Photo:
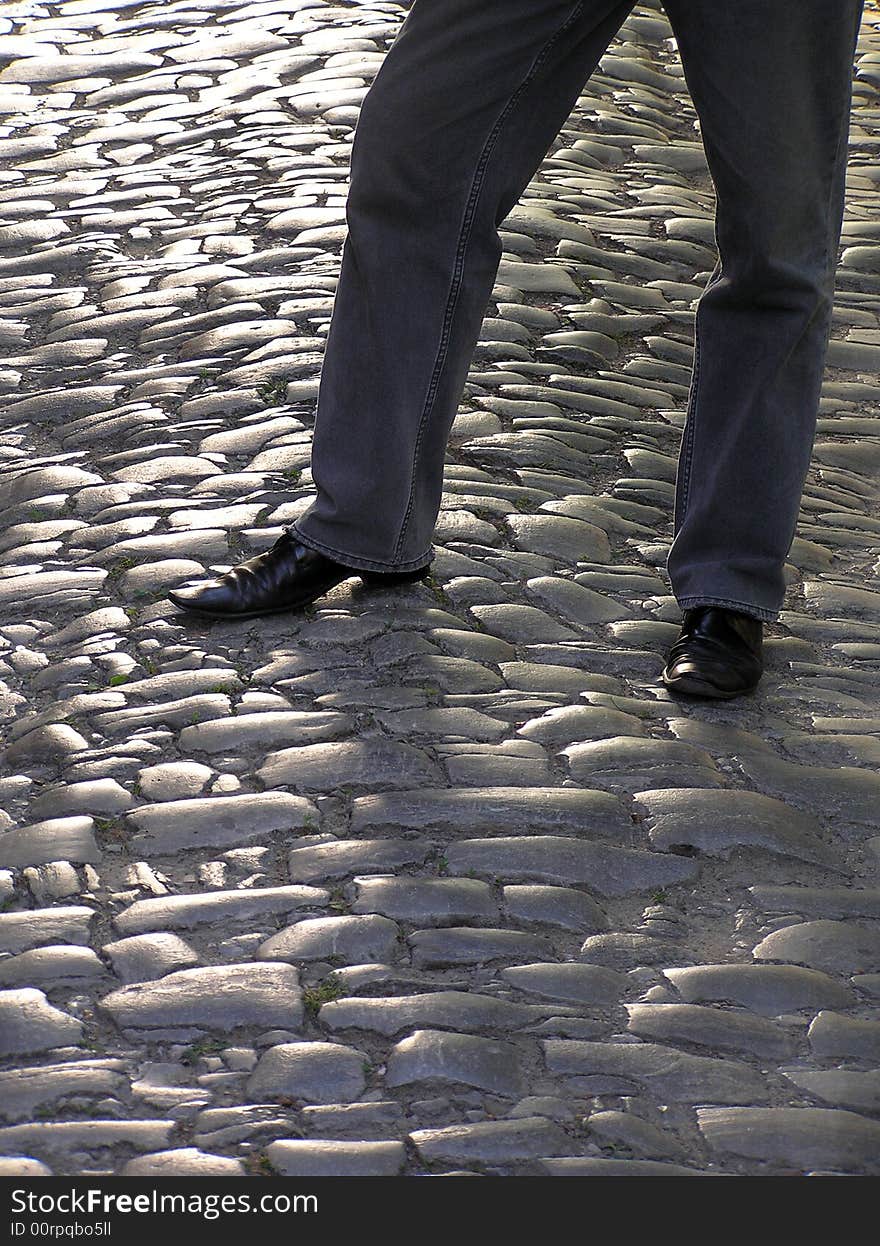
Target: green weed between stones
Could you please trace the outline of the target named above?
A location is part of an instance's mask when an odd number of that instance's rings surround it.
[[[289,377],[282,376],[277,378],[262,382],[256,386],[255,391],[258,398],[267,406],[280,405],[285,401],[289,382]]]
[[[126,841],[126,833],[121,821],[117,818],[109,817],[105,818],[101,817],[93,817],[94,830],[108,841],[120,843]]]
[[[180,1056],[181,1063],[188,1066],[194,1065],[201,1057],[219,1054],[225,1048],[226,1044],[215,1038],[203,1038],[195,1041],[182,1052]]]
[[[127,555],[118,559],[112,564],[107,573],[106,580],[109,583],[114,583],[135,566],[135,560]]]
[[[311,1016],[316,1018],[321,1007],[326,1003],[332,1002],[344,995],[344,987],[335,976],[331,974],[316,986],[308,987],[303,990],[303,1003],[307,1013]]]
[[[245,1161],[245,1167],[252,1175],[259,1176],[274,1176],[275,1172],[266,1154],[262,1153],[249,1155]]]

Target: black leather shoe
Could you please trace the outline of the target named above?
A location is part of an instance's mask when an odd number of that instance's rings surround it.
[[[285,532],[269,550],[242,563],[219,577],[180,586],[168,593],[169,600],[180,609],[211,618],[242,619],[289,611],[304,607],[346,579],[359,576],[370,587],[381,587],[413,581],[427,577],[429,565],[414,571],[376,573],[350,568],[303,544]]]
[[[727,699],[755,691],[763,672],[762,642],[764,629],[761,620],[735,611],[713,606],[698,606],[684,612],[680,635],[671,648],[660,679],[671,692],[706,698]]]

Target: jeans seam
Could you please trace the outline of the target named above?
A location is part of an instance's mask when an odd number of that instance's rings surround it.
[[[693,396],[687,420],[687,426],[683,449],[682,461],[683,473],[681,497],[682,502],[679,523],[680,527],[686,514],[689,498],[691,471],[696,422],[698,389],[700,374],[701,347],[698,317],[695,318],[693,375],[692,382]]]
[[[701,374],[701,344],[699,306],[694,321],[694,351],[692,377],[684,439],[681,451],[682,477],[680,514],[676,516],[676,527],[680,528],[686,515],[689,501],[692,466],[694,453],[699,397],[699,386]],[[702,298],[721,277],[722,273],[720,258],[704,289]]]
[[[508,116],[522,94],[538,72],[551,48],[577,18],[583,7],[584,0],[578,0],[560,27],[551,35],[533,61],[526,75],[511,95],[484,143],[474,174],[470,192],[464,209],[453,266],[453,270],[436,359],[418,428],[411,467],[411,486],[407,505],[394,551],[394,558],[398,555],[403,544],[415,501],[416,472],[426,423],[434,402],[445,362],[454,313],[460,293],[464,261],[476,207],[484,182],[485,171],[498,137]]]

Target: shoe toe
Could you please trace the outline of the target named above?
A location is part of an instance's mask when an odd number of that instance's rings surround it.
[[[223,584],[217,580],[208,580],[199,582],[182,584],[167,593],[168,599],[179,608],[186,609],[210,609],[221,607],[228,596],[228,592]]]
[[[761,672],[748,671],[718,662],[708,661],[704,658],[682,655],[665,667],[661,678],[665,686],[671,690],[701,696],[729,697],[754,690]]]

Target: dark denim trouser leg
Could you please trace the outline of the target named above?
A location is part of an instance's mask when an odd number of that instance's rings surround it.
[[[428,562],[441,492],[445,448],[502,254],[497,228],[517,201],[566,120],[595,65],[634,4],[626,0],[416,0],[364,100],[354,138],[347,214],[348,230],[321,375],[312,457],[317,498],[289,529],[306,543],[353,567],[378,570],[415,568]]]
[[[784,566],[794,534],[813,443],[833,300],[833,286],[842,216],[854,49],[862,10],[862,0],[667,0],[665,6],[676,34],[717,194],[716,231],[720,260],[697,309],[694,369],[676,486],[674,536],[667,567],[678,605],[719,604],[771,621],[776,618],[784,598]]]

